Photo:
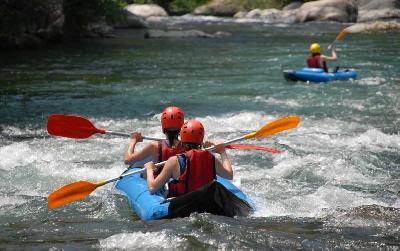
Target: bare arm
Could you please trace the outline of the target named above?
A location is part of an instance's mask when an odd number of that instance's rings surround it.
[[[231,180],[233,179],[233,171],[230,160],[225,150],[225,146],[222,142],[218,142],[218,143],[215,147],[214,151],[219,154],[220,154],[221,158],[221,160],[220,160],[216,158],[215,161],[216,171],[217,175],[218,175],[224,178]]]
[[[143,159],[149,155],[152,154],[154,160],[155,159],[157,158],[157,143],[153,142],[145,145],[140,151],[135,151],[135,147],[137,143],[142,141],[142,137],[141,137],[140,133],[132,133],[131,136],[131,140],[128,147],[127,151],[125,152],[124,159],[124,164],[128,164],[133,161]]]
[[[325,60],[330,60],[334,61],[337,60],[337,56],[335,51],[333,47],[331,47],[327,48],[331,51],[331,55],[330,57],[328,56],[322,55],[321,58]]]
[[[165,184],[166,184],[171,177],[176,178],[180,176],[180,170],[178,161],[177,157],[172,157],[167,160],[160,174],[155,178],[154,179],[154,174],[153,170],[156,168],[153,162],[146,163],[145,168],[146,168],[147,180],[148,188],[151,194],[153,194],[158,190]]]

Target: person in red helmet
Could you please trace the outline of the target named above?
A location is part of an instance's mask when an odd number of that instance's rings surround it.
[[[148,188],[151,193],[154,193],[163,187],[168,182],[169,189],[168,193],[168,197],[176,197],[193,191],[215,180],[217,175],[227,179],[233,180],[233,172],[229,158],[225,150],[225,145],[221,142],[209,143],[215,146],[214,152],[218,153],[221,157],[221,160],[217,159],[213,154],[206,150],[202,149],[202,147],[205,131],[203,126],[198,120],[192,120],[184,123],[181,129],[181,139],[182,145],[189,151],[169,158],[165,164],[160,174],[155,178],[153,174],[155,167],[153,162],[146,163],[145,168],[146,168]]]
[[[178,138],[179,137],[180,129],[184,122],[184,112],[179,107],[175,107],[171,106],[164,109],[161,114],[161,119],[162,130],[166,137],[166,140],[160,141],[154,141],[145,145],[140,151],[135,151],[135,147],[138,142],[142,142],[143,140],[141,133],[137,132],[131,133],[131,139],[127,150],[124,156],[124,164],[130,164],[142,160],[150,160],[160,162],[167,160],[169,157],[174,156],[185,151],[180,142]]]

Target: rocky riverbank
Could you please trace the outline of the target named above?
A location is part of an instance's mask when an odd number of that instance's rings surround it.
[[[295,1],[280,9],[255,9],[249,10],[237,3],[241,1],[229,0],[214,0],[206,4],[198,7],[191,13],[181,16],[169,16],[168,12],[158,5],[150,4],[133,4],[125,6],[120,12],[122,18],[111,24],[104,18],[93,20],[86,25],[84,30],[79,35],[83,37],[114,37],[112,29],[131,28],[150,29],[160,26],[168,20],[175,19],[182,23],[189,22],[201,22],[264,23],[274,24],[276,23],[291,24],[315,21],[323,21],[358,24],[355,29],[348,29],[354,32],[363,32],[375,30],[400,29],[400,0],[322,0],[307,2]],[[6,33],[2,31],[0,35],[0,47],[33,47],[42,46],[53,41],[58,41],[66,35],[64,10],[63,5],[63,0],[47,0],[42,2],[42,8],[33,11],[33,18],[25,20],[20,29]],[[158,31],[154,32],[148,31],[149,37],[169,37],[173,36],[182,37],[219,37],[219,35],[205,33],[201,31],[175,31],[173,27],[169,27],[170,30],[164,32]],[[25,9],[19,11],[15,5],[1,3],[3,12],[11,9],[17,13],[29,12]],[[15,15],[16,19],[21,18]]]

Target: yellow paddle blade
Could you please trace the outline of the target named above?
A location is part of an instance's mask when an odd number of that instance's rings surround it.
[[[336,40],[341,40],[346,34],[347,33],[343,30],[337,35]]]
[[[53,192],[48,196],[48,208],[56,208],[71,202],[82,199],[86,197],[93,191],[98,187],[103,185],[106,183],[102,182],[92,183],[85,181],[79,181],[64,186]]]
[[[262,127],[262,128],[255,132],[250,133],[244,136],[246,139],[255,138],[260,139],[268,136],[274,134],[281,132],[285,130],[290,129],[297,127],[300,121],[300,117],[296,116],[288,116],[290,117],[281,118],[267,124]]]

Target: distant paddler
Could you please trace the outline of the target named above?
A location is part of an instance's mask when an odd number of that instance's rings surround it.
[[[336,61],[337,57],[336,53],[334,49],[334,45],[333,44],[328,46],[328,50],[329,50],[331,54],[330,56],[322,55],[321,52],[321,48],[320,44],[316,43],[312,43],[314,44],[311,44],[310,49],[309,48],[311,54],[307,58],[307,66],[310,68],[322,68],[325,72],[329,72],[328,71],[327,61],[331,60],[332,61]]]

